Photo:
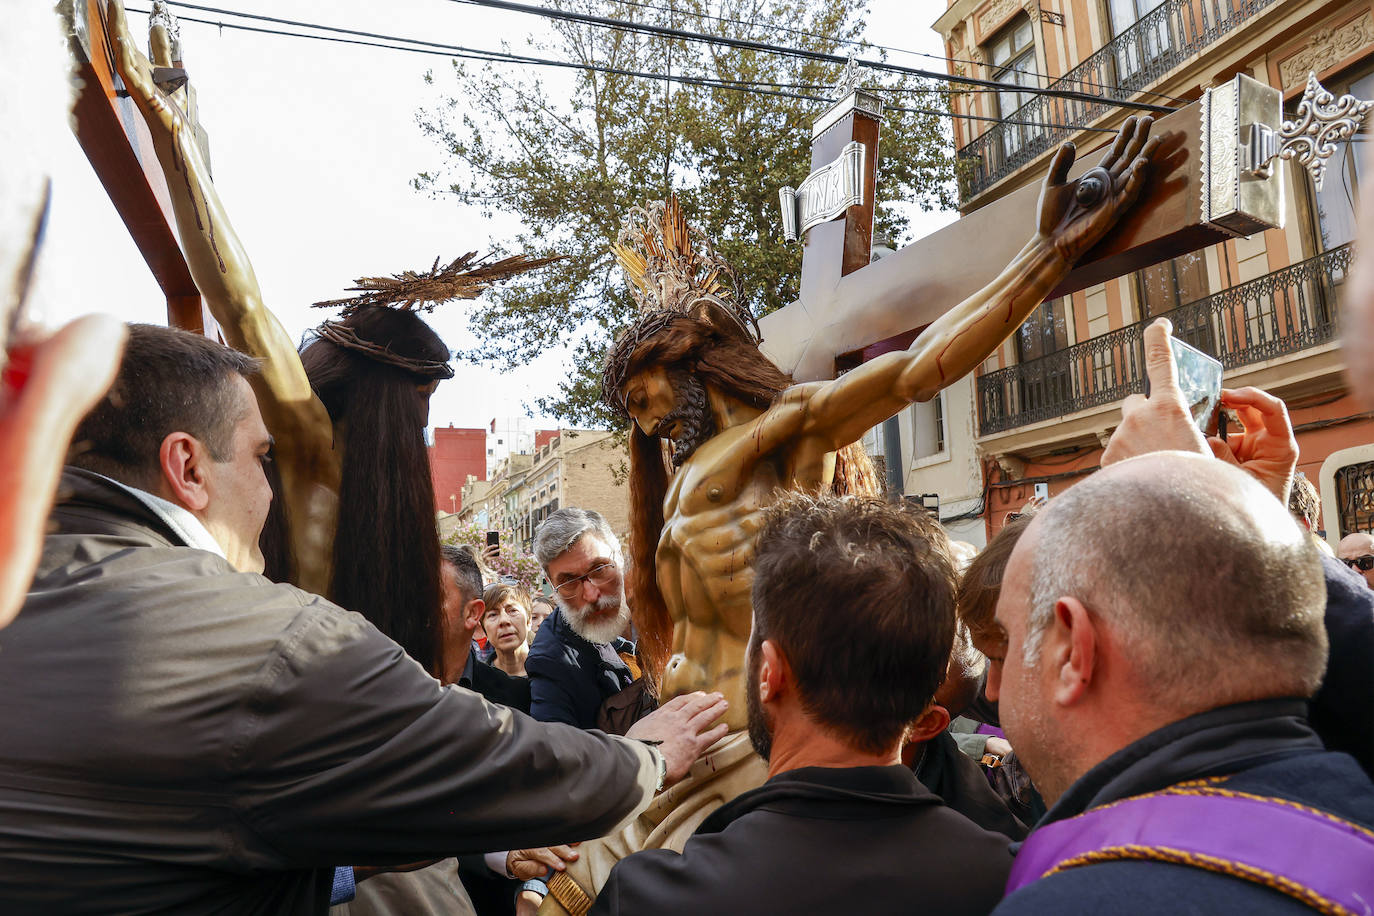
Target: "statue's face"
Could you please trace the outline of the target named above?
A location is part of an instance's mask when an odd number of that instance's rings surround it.
[[[671,417],[677,404],[677,396],[666,368],[659,366],[652,366],[632,375],[626,384],[625,399],[628,412],[638,427],[645,435],[673,439],[681,420]]]

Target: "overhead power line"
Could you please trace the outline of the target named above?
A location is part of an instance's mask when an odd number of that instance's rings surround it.
[[[243,13],[186,3],[177,3],[178,7],[353,36],[320,35],[177,14],[180,21],[234,30],[423,54],[491,62],[583,70],[630,77],[686,84],[822,104],[832,101],[826,97],[779,91],[789,85],[752,81],[745,82],[680,74],[672,75],[648,71],[638,71],[596,64],[557,60],[461,46],[255,14]],[[886,111],[993,122],[1035,128],[1057,128],[1065,126],[1048,122],[1016,121],[927,108],[887,106]],[[1086,127],[1078,129],[1091,132],[1115,133],[1111,129]],[[129,12],[148,14],[150,10],[128,7]],[[764,86],[779,86],[769,90]]]
[[[698,19],[765,29],[798,36],[836,42],[850,46],[861,48],[868,47],[885,51],[936,60],[946,63],[980,66],[979,62],[944,56],[871,42],[840,38],[774,23],[767,23],[686,10],[633,0],[615,0],[626,5],[663,12],[688,16]],[[1149,90],[1132,90],[1109,84],[1102,84],[1085,81],[1077,81],[1083,86],[1120,92],[1132,92],[1159,97],[1184,105],[1189,104],[1188,100]],[[1053,83],[1057,78],[1032,70],[1017,68],[1006,68],[1003,72],[1033,76]]]
[[[846,64],[849,58],[829,53],[782,46],[746,39],[734,38],[556,9],[506,0],[449,0],[454,2],[529,14],[558,20],[574,22],[640,34],[652,35],[808,59],[835,64]],[[947,74],[878,61],[855,58],[855,63],[872,70],[891,72],[951,83],[1006,90],[1006,85],[990,80]],[[1110,100],[1084,91],[1047,89],[1023,89],[1035,94],[1159,113],[1171,113],[1174,108],[1141,102]]]

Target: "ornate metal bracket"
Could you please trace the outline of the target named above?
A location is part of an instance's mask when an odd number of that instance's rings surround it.
[[[1337,98],[1319,83],[1315,74],[1310,72],[1304,93],[1300,100],[1295,121],[1284,121],[1280,134],[1281,142],[1278,156],[1283,159],[1294,161],[1309,172],[1318,191],[1322,190],[1327,161],[1335,151],[1335,145],[1348,139],[1357,131],[1374,107],[1374,101],[1360,100],[1349,94]]]
[[[787,241],[798,241],[812,226],[840,217],[851,206],[863,203],[865,152],[864,145],[856,140],[846,145],[836,159],[812,173],[799,188],[784,187],[779,192],[782,214],[784,236]]]
[[[1293,161],[1308,171],[1317,189],[1321,190],[1328,159],[1334,154],[1337,144],[1350,138],[1374,108],[1374,101],[1362,101],[1348,94],[1337,99],[1310,74],[1294,120],[1282,120],[1280,91],[1242,75],[1225,85],[1206,90],[1201,101],[1203,165],[1206,179],[1202,184],[1202,219],[1231,235],[1247,235],[1262,229],[1282,226],[1282,185],[1275,177],[1274,163],[1280,159]]]

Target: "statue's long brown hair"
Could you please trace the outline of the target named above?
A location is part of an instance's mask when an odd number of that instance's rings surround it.
[[[424,436],[428,406],[416,388],[435,379],[374,360],[320,338],[302,351],[302,362],[311,384],[330,414],[343,458],[331,599],[342,607],[361,613],[428,670],[434,671],[439,661],[442,632],[440,550],[429,458]],[[449,357],[449,351],[435,332],[409,310],[367,306],[354,311],[343,323],[365,340],[383,346],[399,356],[443,364]]]
[[[634,426],[630,439],[630,562],[628,594],[639,639],[639,652],[645,668],[658,683],[671,651],[673,623],[657,581],[655,555],[664,525],[663,507],[669,483],[669,466],[662,439],[647,436]],[[685,316],[674,318],[665,330],[638,343],[628,358],[630,373],[654,365],[690,372],[704,384],[759,409],[767,409],[782,391],[794,384],[794,380],[763,355],[755,345],[735,335],[721,334],[699,320]],[[878,494],[881,488],[871,461],[857,442],[837,451],[832,491],[837,494]]]

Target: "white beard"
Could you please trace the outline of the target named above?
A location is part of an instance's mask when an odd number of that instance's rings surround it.
[[[624,632],[630,621],[630,611],[623,601],[623,593],[616,595],[602,595],[592,606],[580,609],[573,609],[561,597],[556,595],[559,605],[570,627],[582,638],[594,644],[607,644]],[[618,612],[612,617],[592,622],[587,620],[588,612],[594,609],[602,612],[613,609]]]

